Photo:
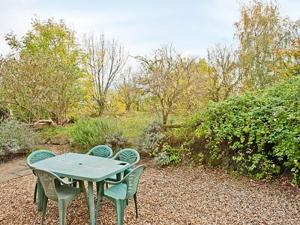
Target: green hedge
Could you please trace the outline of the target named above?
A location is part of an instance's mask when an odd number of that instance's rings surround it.
[[[207,164],[215,166],[220,166],[254,176],[259,179],[268,178],[285,173],[292,175],[292,182],[299,185],[300,176],[300,77],[296,77],[287,81],[260,92],[246,94],[240,97],[234,97],[221,103],[209,103],[207,109],[197,114],[190,125],[194,126],[192,133],[202,143],[206,143],[205,146],[192,145],[192,151],[199,151],[203,154]]]

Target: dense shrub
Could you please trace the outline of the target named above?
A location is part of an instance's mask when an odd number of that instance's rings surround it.
[[[35,142],[36,138],[35,132],[27,125],[14,120],[5,120],[0,123],[0,158],[3,158],[13,156],[14,154],[25,153],[32,148]]]
[[[269,178],[287,172],[292,175],[292,181],[294,184],[299,183],[300,179],[300,77],[297,77],[260,92],[250,93],[240,97],[235,97],[220,103],[210,103],[207,109],[197,114],[193,121],[195,129],[192,129],[195,139],[201,140],[206,146],[193,146],[193,150],[200,150],[206,159],[206,163],[210,165],[216,165],[235,170],[260,178]]]
[[[97,145],[105,143],[105,137],[115,131],[115,128],[112,121],[108,121],[107,119],[97,118],[93,118],[91,119],[81,119],[76,122],[75,122],[70,131],[72,145],[80,149],[80,150],[87,151],[88,149]]]

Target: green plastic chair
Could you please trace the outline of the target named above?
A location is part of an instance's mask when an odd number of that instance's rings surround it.
[[[124,213],[125,209],[128,204],[128,199],[133,198],[134,200],[135,206],[136,218],[138,218],[137,192],[139,181],[142,174],[145,168],[145,166],[144,165],[140,165],[128,173],[122,180],[115,182],[111,181],[107,181],[107,183],[111,184],[112,186],[107,189],[104,190],[103,198],[104,197],[105,197],[114,203],[116,208],[117,214],[117,223],[118,225],[122,225],[123,223],[124,217]],[[99,209],[97,206],[97,211],[98,213]],[[100,197],[102,196],[98,196],[98,198]],[[97,192],[100,193],[100,191]]]
[[[126,169],[124,172],[124,176],[129,173],[132,169],[132,167],[140,161],[140,156],[138,152],[134,149],[129,148],[125,148],[116,153],[116,154],[113,158],[113,159],[127,162],[128,163],[131,165],[131,168]],[[121,179],[120,175],[116,175],[118,176],[111,177],[106,180],[110,181],[117,181]]]
[[[138,152],[134,149],[129,148],[125,148],[116,153],[116,154],[113,158],[113,159],[118,160],[124,161],[131,164],[132,165],[134,165],[139,162],[140,158],[140,156]]]
[[[73,182],[65,181],[55,174],[48,171],[34,169],[34,173],[38,176],[44,191],[44,195],[41,220],[41,224],[43,225],[47,207],[48,199],[58,202],[59,218],[59,224],[64,225],[66,221],[66,214],[68,206],[77,195],[81,192],[85,192],[84,187],[78,188],[72,186]]]
[[[32,170],[33,168],[33,164],[39,161],[56,156],[54,153],[48,150],[39,150],[32,152],[27,158],[27,164]],[[38,178],[36,181],[34,192],[34,203],[36,203],[38,186],[39,185]]]
[[[111,158],[113,156],[113,152],[111,148],[109,146],[105,145],[99,145],[94,147],[86,154],[90,155],[106,158]]]

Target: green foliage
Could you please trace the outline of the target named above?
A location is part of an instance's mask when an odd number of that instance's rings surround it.
[[[74,124],[70,130],[70,133],[72,141],[72,145],[78,148],[83,151],[86,151],[92,147],[105,143],[105,139],[107,135],[109,135],[113,132],[115,131],[115,127],[112,125],[112,121],[107,120],[109,119],[97,118],[93,118],[91,119],[81,119],[79,120],[75,123]]]
[[[133,147],[139,149],[140,142],[141,136],[148,124],[157,118],[152,114],[140,112],[136,112],[134,113],[127,113],[116,117],[114,116],[107,116],[99,118],[89,119],[90,118],[82,119],[77,119],[73,124],[69,124],[64,126],[56,125],[39,131],[39,135],[43,142],[53,144],[58,144],[58,142],[70,142],[75,146],[83,149],[81,150],[86,150],[88,147],[82,147],[74,142],[74,129],[82,124],[83,127],[87,126],[95,120],[100,120],[105,122],[105,124],[109,124],[110,132],[105,135],[102,144],[106,143],[111,146],[115,150],[121,148],[129,147]],[[78,122],[83,120],[86,122]],[[81,145],[85,146],[85,144]],[[80,134],[77,135],[81,136]]]
[[[252,175],[258,178],[269,178],[287,171],[291,173],[293,177],[292,182],[296,184],[300,181],[300,94],[300,76],[260,92],[244,94],[244,96],[232,98],[223,102],[217,103],[210,103],[206,110],[199,113],[192,121],[197,127],[194,133],[196,138],[205,140],[206,146],[199,146],[207,159],[205,162],[210,165],[217,165],[236,170],[246,174]]]
[[[298,46],[297,41],[299,38],[299,22],[294,23],[287,18],[281,18],[278,6],[272,1],[266,3],[260,0],[255,0],[242,6],[241,13],[241,19],[235,24],[236,30],[235,34],[239,41],[238,56],[238,61],[240,72],[243,77],[243,85],[246,90],[254,90],[261,89],[270,85],[283,78],[293,76],[299,62],[299,57],[295,57],[293,52]]]
[[[50,19],[44,22],[37,20],[33,20],[32,25],[33,29],[25,34],[25,36],[20,40],[12,33],[7,35],[6,39],[14,54],[9,55],[4,61],[0,69],[1,83],[0,96],[4,103],[7,103],[15,117],[23,121],[29,122],[41,119],[51,119],[59,124],[67,123],[70,112],[76,108],[81,98],[81,91],[79,79],[83,75],[80,63],[82,56],[81,52],[75,41],[75,35],[62,21],[58,22]]]
[[[0,123],[0,158],[10,156],[14,154],[23,153],[27,152],[35,144],[36,136],[35,132],[27,125],[14,120],[4,120],[4,121]]]
[[[175,148],[167,144],[165,145],[164,145],[160,153],[158,153],[154,160],[155,164],[162,167],[165,166],[172,164],[177,164],[181,163],[181,154],[180,149]]]

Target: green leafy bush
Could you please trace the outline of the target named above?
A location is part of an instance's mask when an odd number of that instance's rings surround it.
[[[14,154],[25,153],[33,147],[35,143],[36,137],[36,135],[34,131],[27,125],[14,120],[4,120],[4,121],[0,123],[0,158],[3,158],[13,156]]]
[[[164,145],[160,153],[158,153],[154,160],[155,164],[162,167],[165,166],[172,164],[179,164],[181,161],[181,153],[180,149],[175,148],[167,144],[165,145]]]
[[[193,146],[193,150],[197,151],[200,148],[207,164],[215,166],[216,165],[235,170],[260,178],[270,178],[288,171],[292,176],[292,182],[297,185],[300,180],[300,77],[296,77],[270,88],[259,92],[245,94],[244,96],[232,98],[223,102],[215,103],[210,103],[206,110],[199,113],[193,118],[194,128],[192,129],[195,139],[202,140],[203,146]]]
[[[106,119],[100,118],[93,118],[91,119],[81,119],[74,123],[74,125],[70,129],[70,133],[72,141],[72,145],[78,148],[83,151],[86,151],[92,147],[96,146],[97,145],[105,143],[106,137],[107,136],[115,131],[115,127],[113,124],[113,122]]]

